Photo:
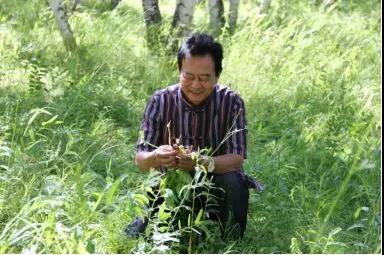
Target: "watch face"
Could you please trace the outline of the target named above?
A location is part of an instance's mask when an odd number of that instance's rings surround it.
[[[208,160],[209,164],[208,162],[208,172],[213,172],[214,170],[214,159],[211,157],[209,157]]]

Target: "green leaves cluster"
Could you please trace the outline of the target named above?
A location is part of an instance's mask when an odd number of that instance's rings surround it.
[[[169,170],[163,174],[156,172],[152,172],[149,176],[147,180],[135,196],[136,200],[145,206],[145,212],[143,216],[149,218],[149,223],[145,233],[145,239],[149,241],[142,248],[140,241],[136,251],[145,252],[166,252],[173,251],[183,253],[190,253],[202,251],[201,249],[206,246],[207,240],[212,241],[212,233],[207,226],[213,224],[207,220],[208,213],[213,204],[217,203],[216,198],[212,192],[214,188],[205,170],[202,166],[198,165],[195,173],[193,177],[188,173],[175,169]]]

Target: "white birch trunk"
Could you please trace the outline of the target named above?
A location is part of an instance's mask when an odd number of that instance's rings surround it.
[[[76,42],[69,24],[68,19],[64,5],[63,0],[50,0],[49,3],[55,17],[55,19],[60,31],[64,42],[65,48],[69,51],[74,50],[76,47]]]
[[[319,6],[324,10],[325,10],[330,7],[335,3],[335,0],[310,0],[310,4],[314,7],[319,7]]]
[[[259,14],[266,14],[268,12],[271,5],[271,1],[273,0],[263,0],[261,3],[260,10]]]
[[[330,7],[334,4],[335,4],[335,0],[324,0],[322,4],[322,7],[324,10]]]
[[[146,25],[148,27],[152,25],[159,24],[161,23],[161,16],[157,0],[143,0],[142,3]]]
[[[162,21],[161,20],[161,16],[157,0],[142,0],[142,4],[143,8],[144,16],[146,27],[147,37],[147,41],[148,45],[150,48],[155,45],[158,40],[158,33],[161,26]]]
[[[318,6],[321,4],[322,0],[310,0],[310,4],[317,7]]]
[[[220,35],[222,27],[223,27],[225,23],[224,14],[224,10],[223,1],[221,0],[209,0],[209,8],[210,20],[210,24],[212,31],[212,32],[215,36]]]
[[[115,9],[120,2],[122,0],[111,0],[111,8],[112,10]]]
[[[183,37],[188,36],[191,30],[191,27],[194,10],[197,3],[197,0],[177,0],[177,5],[175,10],[174,17],[172,25],[172,28],[177,30],[176,34]]]
[[[75,11],[77,6],[80,2],[82,0],[74,0],[73,3],[71,10],[74,11]]]
[[[230,33],[234,33],[237,21],[238,16],[239,0],[230,0],[229,12],[228,16],[229,14],[228,20]]]

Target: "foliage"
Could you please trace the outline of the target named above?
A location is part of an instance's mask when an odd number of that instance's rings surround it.
[[[215,235],[211,229],[212,222],[208,220],[209,213],[213,213],[215,208],[216,199],[212,192],[215,188],[210,180],[204,167],[198,164],[195,168],[195,173],[193,177],[191,175],[179,170],[169,171],[163,174],[159,174],[159,172],[152,172],[147,180],[140,188],[136,198],[146,208],[144,216],[150,220],[143,239],[147,242],[139,242],[133,252],[148,253],[170,252],[183,253],[188,253],[203,252],[207,242],[214,242],[213,236]]]
[[[202,243],[189,244],[178,235],[187,228],[173,228],[159,239],[151,231],[161,222],[152,222],[148,235],[152,241],[124,237],[124,228],[135,216],[144,214],[143,185],[153,177],[139,172],[133,162],[140,121],[147,98],[158,88],[177,82],[178,76],[175,56],[169,56],[162,48],[155,54],[147,50],[145,43],[145,29],[140,1],[123,1],[112,12],[107,1],[87,1],[70,14],[70,20],[79,48],[78,53],[67,55],[51,13],[43,1],[0,1],[0,253],[36,252],[41,253],[128,253],[145,251],[161,252],[155,242],[164,238],[181,241],[168,246],[167,252],[189,251],[209,253],[381,253],[381,100],[380,96],[381,36],[381,6],[379,1],[337,1],[330,9],[315,8],[306,1],[274,1],[267,16],[258,16],[254,0],[241,1],[237,31],[230,37],[224,33],[219,37],[225,48],[224,69],[220,81],[236,90],[245,100],[248,125],[248,158],[245,165],[247,173],[258,177],[265,185],[264,193],[251,193],[248,224],[244,240],[237,242],[225,242],[220,239],[218,226],[208,221],[201,225],[208,228],[209,238]],[[197,7],[194,19],[194,29],[208,31],[207,7],[203,1]],[[173,15],[174,1],[159,1],[164,21],[164,36]],[[180,207],[179,201],[174,200],[174,204],[166,204],[161,219],[168,218],[168,210]],[[194,182],[186,182],[176,188],[190,187]]]

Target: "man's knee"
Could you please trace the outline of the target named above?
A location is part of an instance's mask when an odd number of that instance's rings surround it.
[[[241,172],[233,171],[222,174],[218,174],[214,176],[214,183],[217,188],[221,189],[221,193],[218,195],[219,199],[219,217],[221,221],[226,222],[231,219],[231,214],[235,224],[236,223],[239,224],[240,230],[240,235],[242,238],[246,226],[247,218],[248,205],[249,193],[247,183]],[[228,227],[232,227],[235,225],[229,224],[230,225],[225,224]]]
[[[214,182],[217,187],[222,189],[226,192],[228,193],[232,193],[234,191],[242,191],[239,193],[244,193],[246,190],[246,194],[248,190],[247,184],[242,173],[238,171],[231,171],[226,173],[220,174],[215,174],[214,177]]]
[[[247,184],[241,172],[236,171],[233,171],[222,174],[218,174],[214,176],[214,180],[215,186],[220,190],[216,192],[220,198],[221,197],[227,205],[228,206],[234,209],[239,206],[242,208],[247,207],[248,203],[249,193]]]

